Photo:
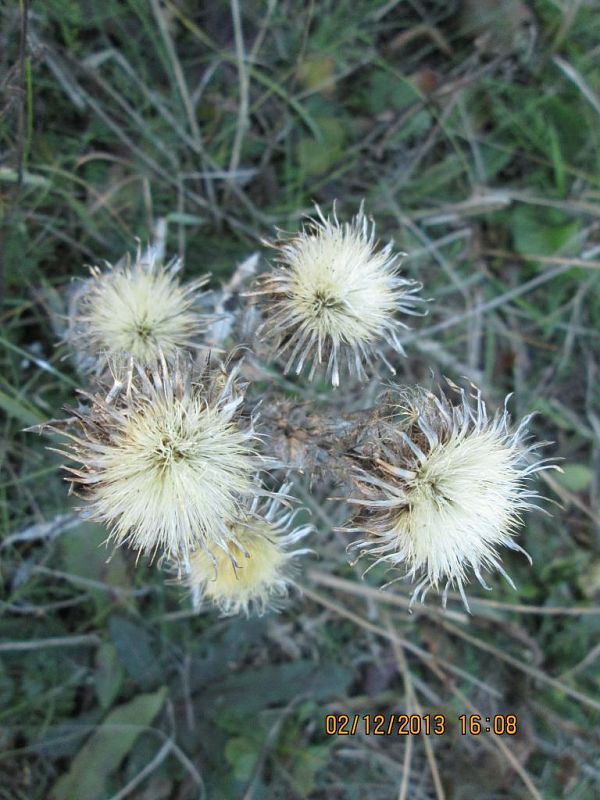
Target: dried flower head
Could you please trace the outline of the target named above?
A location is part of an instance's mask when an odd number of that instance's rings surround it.
[[[141,365],[155,365],[162,356],[170,359],[177,351],[198,348],[198,336],[204,331],[207,319],[200,314],[196,307],[201,288],[208,280],[207,275],[186,285],[180,285],[177,276],[182,264],[177,258],[164,266],[151,253],[143,258],[139,250],[134,263],[128,256],[123,265],[108,268],[103,271],[97,267],[90,268],[91,277],[82,283],[72,300],[67,340],[77,354],[80,367],[89,370],[103,371],[108,361],[133,359]]]
[[[282,507],[280,498],[290,487],[284,484],[279,494],[269,500],[260,509],[256,500],[242,517],[230,526],[231,537],[224,547],[214,544],[205,549],[199,549],[191,554],[188,585],[203,597],[211,601],[226,615],[242,613],[248,615],[253,611],[260,615],[268,609],[276,609],[279,603],[287,594],[292,583],[293,567],[292,560],[296,557],[310,551],[306,549],[291,550],[290,547],[306,536],[312,529],[309,525],[293,528],[294,512]]]
[[[312,362],[309,379],[313,378],[318,366],[327,363],[326,374],[335,387],[340,383],[340,369],[345,361],[349,372],[362,380],[366,378],[365,366],[377,355],[395,372],[382,351],[385,345],[404,355],[398,335],[400,329],[408,326],[398,318],[398,314],[417,315],[415,305],[420,299],[413,297],[422,285],[398,276],[398,254],[392,254],[393,243],[377,247],[374,225],[370,224],[361,207],[358,214],[350,223],[340,224],[334,212],[332,218],[325,218],[317,206],[318,219],[311,219],[296,236],[273,243],[279,253],[278,266],[261,279],[261,288],[254,293],[263,296],[265,321],[260,330],[276,340],[277,356],[286,358],[285,374],[293,369],[299,375],[305,365]]]
[[[263,462],[254,450],[255,436],[250,422],[244,422],[240,413],[242,396],[236,384],[236,375],[207,367],[193,380],[189,369],[182,371],[176,367],[170,372],[163,363],[162,371],[148,372],[139,368],[126,389],[118,382],[105,400],[99,395],[88,397],[91,406],[87,412],[76,412],[78,435],[66,434],[68,443],[61,453],[79,464],[77,468],[66,467],[72,483],[88,501],[90,516],[109,526],[109,538],[144,552],[162,551],[171,558],[185,558],[192,549],[215,545],[223,547],[230,537],[229,522],[238,517],[248,498],[261,491],[255,481],[256,471]]]
[[[460,394],[461,402],[456,405],[423,389],[392,393],[381,427],[381,445],[373,456],[370,468],[357,469],[354,478],[362,497],[349,501],[361,507],[350,530],[367,532],[367,538],[352,545],[377,558],[374,564],[383,563],[404,568],[406,578],[419,579],[412,599],[423,598],[430,588],[444,586],[444,603],[449,586],[457,587],[468,609],[464,587],[470,569],[486,589],[482,571],[496,569],[514,586],[501,565],[498,548],[504,546],[525,552],[512,538],[522,522],[522,512],[536,507],[534,500],[540,496],[529,487],[530,478],[539,471],[554,466],[533,457],[543,443],[529,443],[527,431],[530,416],[526,417],[516,429],[512,429],[505,401],[504,410],[490,419],[479,390],[475,390],[471,401],[463,390],[450,384]]]

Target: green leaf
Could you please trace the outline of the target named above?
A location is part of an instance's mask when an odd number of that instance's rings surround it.
[[[335,77],[336,64],[333,58],[325,54],[320,53],[316,53],[305,57],[300,63],[297,68],[297,77],[304,87],[312,91],[321,91],[326,95],[333,94],[335,87],[334,75]]]
[[[578,578],[578,584],[585,597],[592,599],[600,592],[600,559],[595,559],[589,564]]]
[[[574,239],[580,227],[579,223],[571,221],[563,214],[553,209],[518,206],[512,214],[511,226],[515,249],[520,253],[526,255],[552,255],[560,252],[564,253],[567,247]]]
[[[324,700],[343,695],[354,677],[352,671],[336,664],[327,664],[317,665],[308,659],[296,662],[251,669],[225,677],[221,676],[212,684],[208,686],[202,696],[202,701],[206,710],[211,709],[219,726],[229,727],[236,719],[259,712],[270,706],[280,706],[287,703],[300,694],[309,693],[314,700]]]
[[[2,662],[0,662],[0,702],[3,708],[6,708],[11,700],[15,692],[15,682],[6,669]]]
[[[76,576],[92,579],[100,579],[101,573],[110,553],[103,544],[106,538],[106,531],[100,524],[84,522],[66,532],[61,538],[60,547],[61,563],[65,571]]]
[[[9,417],[13,417],[26,425],[31,426],[45,421],[44,415],[28,403],[19,395],[15,398],[11,397],[0,389],[0,407]]]
[[[295,788],[298,794],[303,797],[307,797],[311,796],[315,789],[315,783],[317,774],[326,764],[329,758],[330,750],[328,745],[311,745],[302,750],[299,750],[291,771],[291,777]]]
[[[107,535],[106,530],[103,526],[94,523],[84,522],[66,533],[60,540],[60,554],[61,564],[65,571],[74,576],[92,580],[112,586],[126,588],[129,584],[126,565],[121,550],[116,550],[111,553],[104,543]],[[100,587],[89,591],[99,608],[103,608],[114,599],[110,591]]]
[[[420,95],[417,89],[410,80],[393,75],[387,72],[377,71],[372,74],[369,83],[368,91],[365,98],[368,110],[375,115],[392,110],[401,110],[420,100]]]
[[[51,791],[51,800],[101,800],[106,796],[105,783],[109,775],[118,769],[119,765],[128,753],[141,733],[147,728],[163,706],[167,691],[164,687],[153,694],[139,695],[129,702],[118,707],[107,715],[101,726],[93,733],[72,761],[69,771],[58,779]]]
[[[114,614],[110,619],[109,626],[111,638],[120,660],[130,677],[142,688],[148,689],[158,684],[161,678],[161,672],[156,654],[152,650],[152,639],[145,629],[128,618]]]
[[[556,480],[565,488],[573,492],[580,492],[585,490],[590,486],[593,476],[593,472],[587,465],[581,464],[569,464],[562,468],[562,473],[556,473]]]
[[[303,136],[298,143],[298,162],[303,171],[310,176],[322,174],[339,162],[344,153],[347,131],[347,127],[339,117],[322,115],[315,118],[319,126],[321,141],[317,141],[311,136]]]
[[[118,657],[117,651],[113,644],[109,642],[105,642],[98,649],[96,655],[95,686],[96,693],[101,706],[105,711],[110,707],[118,694],[122,683],[123,675],[123,669]]]
[[[225,757],[233,769],[236,780],[241,781],[247,781],[252,774],[255,765],[260,753],[261,747],[261,742],[247,736],[234,737],[228,741],[225,747]]]

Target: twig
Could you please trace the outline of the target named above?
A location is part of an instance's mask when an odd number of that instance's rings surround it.
[[[48,568],[41,565],[36,565],[31,568],[31,574],[36,574],[45,575],[65,580],[76,586],[80,586],[86,589],[97,590],[108,592],[120,597],[135,597],[144,596],[150,593],[154,590],[152,586],[143,587],[136,589],[128,589],[70,573],[65,572]]]
[[[401,647],[395,639],[392,644],[396,660],[404,678],[408,709],[409,713],[415,708],[418,715],[423,716],[423,710],[414,690],[409,666]],[[423,741],[436,793],[437,800],[445,800],[446,796],[441,780],[439,771],[431,743],[428,735],[422,732]],[[398,800],[407,800],[408,778],[404,773]],[[396,634],[387,611],[385,615],[386,627],[391,633]],[[412,735],[407,738],[412,743]]]
[[[231,11],[233,23],[237,64],[238,70],[240,99],[236,131],[229,164],[229,172],[234,173],[238,168],[243,140],[248,124],[249,100],[249,75],[246,67],[244,43],[242,30],[240,9],[238,0],[231,0]],[[224,197],[224,203],[229,198],[230,188],[228,183]]]
[[[485,652],[491,653],[497,658],[509,664],[519,670],[573,698],[585,705],[600,711],[600,700],[596,700],[556,679],[527,664],[494,646],[475,637],[441,618],[435,620],[449,632],[461,638]]]
[[[101,644],[102,640],[100,636],[92,633],[88,634],[40,639],[16,642],[6,642],[0,643],[0,652],[20,652],[25,651],[60,647],[97,646]]]
[[[169,755],[172,749],[172,740],[167,740],[159,750],[152,760],[124,787],[109,799],[112,800],[122,800],[132,793],[146,778],[149,775],[161,765]]]
[[[511,766],[519,776],[535,800],[543,800],[532,781],[528,773],[497,734],[492,731],[486,731],[492,744],[496,746],[508,761]],[[396,659],[405,679],[405,684],[418,713],[422,716],[423,712],[413,687],[411,675],[407,661],[400,646],[394,640],[393,647]],[[434,756],[428,736],[423,734],[424,743],[438,798],[441,800],[445,797]],[[464,703],[471,713],[483,716],[476,706],[457,687],[450,685],[450,691]],[[395,633],[391,620],[386,613],[387,627],[391,634]],[[444,678],[443,673],[434,667],[431,668],[440,680]],[[405,796],[401,793],[399,800],[404,800]]]
[[[351,611],[339,605],[333,601],[309,589],[304,585],[301,592],[321,605],[350,620],[359,626],[390,641],[396,640],[407,650],[413,654],[429,667],[433,664],[440,665],[450,672],[478,686],[493,696],[500,697],[500,693],[488,684],[478,679],[466,671],[448,662],[438,658],[409,641],[392,634]]]
[[[57,516],[52,520],[48,522],[38,523],[23,530],[10,535],[3,539],[0,543],[0,548],[4,548],[14,544],[25,542],[35,541],[44,539],[51,540],[81,523],[81,519],[73,514],[62,514]]]
[[[501,249],[489,248],[481,251],[483,255],[521,261],[534,261],[546,264],[556,264],[573,267],[579,267],[587,269],[600,269],[600,261],[583,258],[568,257],[560,256],[551,256],[535,254],[526,254],[518,253]]]
[[[442,613],[458,622],[463,623],[467,622],[468,617],[463,613],[441,608],[433,608],[423,604],[411,606],[411,602],[408,598],[393,592],[383,591],[355,581],[350,581],[313,569],[308,572],[307,577],[318,584],[342,590],[349,593],[392,605],[398,606],[417,614],[425,614],[429,615]]]

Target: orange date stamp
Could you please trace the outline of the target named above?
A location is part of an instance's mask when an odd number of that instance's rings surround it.
[[[441,713],[437,714],[351,714],[328,714],[325,718],[325,735],[343,736],[347,735],[414,736],[423,734],[440,736],[446,733],[449,725],[458,724],[460,734],[475,736],[486,733],[511,736],[517,734],[517,716],[513,714],[497,714],[486,716],[475,714],[461,714],[454,720]]]

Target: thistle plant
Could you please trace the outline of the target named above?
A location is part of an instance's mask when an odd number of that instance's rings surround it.
[[[310,486],[335,484],[347,502],[348,518],[339,529],[350,539],[347,549],[371,560],[365,571],[383,563],[393,572],[390,584],[403,577],[413,583],[412,600],[423,600],[430,589],[442,592],[444,605],[449,588],[456,587],[468,608],[465,587],[473,575],[486,589],[485,573],[498,572],[513,584],[502,564],[502,549],[524,550],[516,539],[525,513],[544,502],[532,483],[537,473],[556,466],[538,454],[542,446],[528,432],[531,415],[513,425],[506,401],[501,411],[490,413],[478,388],[463,389],[450,382],[444,392],[392,383],[372,408],[350,414],[340,410],[340,391],[329,409],[301,405],[278,391],[275,381],[257,393],[253,379],[272,376],[260,362],[261,340],[271,341],[273,359],[285,372],[300,376],[307,366],[309,381],[321,370],[334,388],[373,376],[379,359],[395,374],[407,317],[422,314],[421,283],[399,274],[400,256],[391,242],[382,246],[375,241],[375,229],[362,208],[345,224],[319,210],[296,235],[276,238],[277,263],[249,285],[251,270],[234,277],[214,306],[241,309],[243,297],[262,318],[244,349],[238,347],[249,328],[234,321],[211,329],[222,333],[219,349],[232,352],[222,365],[207,353],[202,337],[210,314],[200,313],[199,293],[207,278],[180,285],[177,279],[178,261],[164,266],[154,257],[142,258],[105,271],[94,268],[73,302],[69,341],[91,385],[65,425],[60,426],[69,482],[85,502],[85,513],[106,525],[109,540],[169,563],[196,603],[207,602],[224,614],[259,613],[278,607],[294,585],[297,559],[308,549],[295,546],[313,530],[309,524],[295,525],[294,497],[297,477],[303,472]],[[255,351],[249,365],[242,356],[243,351]]]

